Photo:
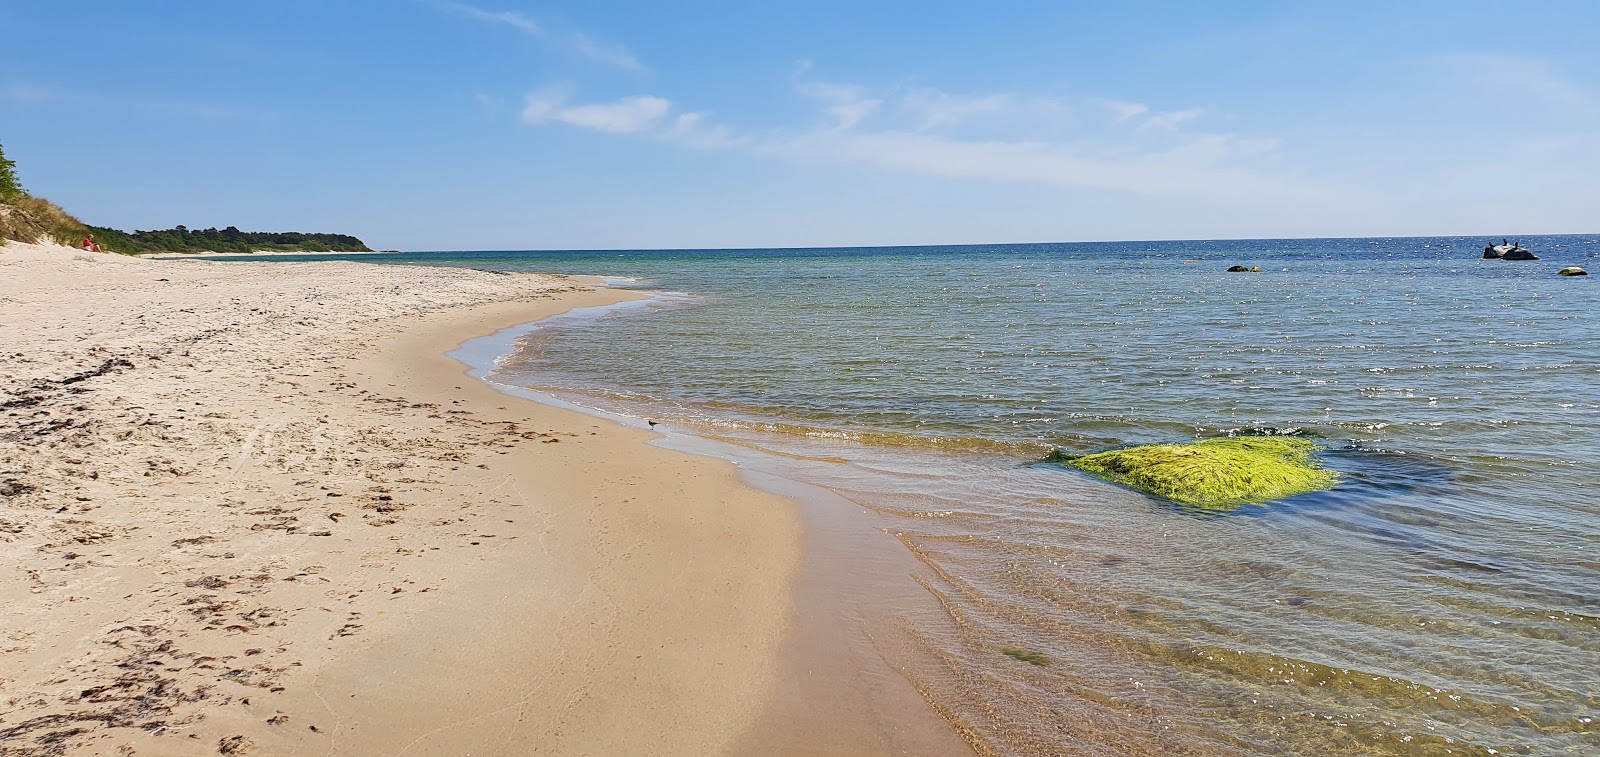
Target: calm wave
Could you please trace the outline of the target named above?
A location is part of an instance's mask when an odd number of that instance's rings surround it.
[[[539,253],[443,253],[407,257],[405,262],[624,276],[664,295],[647,309],[540,333],[523,343],[499,377],[595,406],[670,422],[784,457],[790,476],[826,486],[895,520],[894,535],[928,567],[921,579],[950,622],[901,629],[921,653],[905,665],[936,706],[1003,753],[1115,752],[1428,754],[1559,753],[1600,751],[1600,471],[1600,311],[1592,278],[1557,278],[1557,269],[1576,264],[1600,273],[1600,236],[1524,237],[1541,262],[1480,260],[1483,239],[1283,240],[865,249]],[[1221,515],[1192,512],[1039,462],[1049,453],[1263,430],[1309,434],[1326,446],[1325,463],[1345,474],[1339,488]],[[1224,273],[1230,264],[1261,267],[1261,273]]]

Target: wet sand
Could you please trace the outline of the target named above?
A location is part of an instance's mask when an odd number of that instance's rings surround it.
[[[733,464],[648,445],[654,434],[496,393],[443,354],[466,338],[571,309],[631,296],[570,278],[347,263],[230,264],[141,260],[11,244],[0,253],[0,561],[0,603],[0,754],[690,754],[739,751],[778,699],[804,531],[792,501],[743,484]]]

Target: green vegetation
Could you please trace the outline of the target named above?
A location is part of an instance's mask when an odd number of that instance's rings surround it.
[[[1002,653],[1017,660],[1035,665],[1042,666],[1048,665],[1052,662],[1048,657],[1036,652],[1031,652],[1015,649],[1003,649]]]
[[[53,239],[63,244],[76,245],[90,233],[87,227],[80,221],[49,201],[21,193],[0,199],[0,241],[9,240],[31,243]]]
[[[106,227],[90,227],[101,245],[107,249],[131,254],[165,252],[190,253],[217,252],[251,252],[260,250],[295,251],[364,252],[371,250],[358,238],[350,235],[289,232],[243,232],[236,228],[191,230],[181,225],[168,230],[124,232]]]
[[[92,233],[102,250],[127,254],[162,252],[196,253],[209,252],[299,251],[362,252],[371,251],[360,239],[350,235],[289,232],[243,232],[234,227],[192,231],[181,225],[171,230],[126,232],[104,227],[88,226],[47,200],[30,195],[23,190],[17,177],[14,162],[6,158],[0,147],[0,241],[9,240],[31,243],[53,240],[57,243],[77,247]]]
[[[1261,504],[1287,496],[1331,488],[1339,481],[1336,474],[1323,468],[1312,456],[1318,447],[1309,440],[1290,437],[1233,437],[1207,439],[1181,444],[1149,445],[1085,455],[1055,453],[1051,459],[1137,490],[1182,504],[1217,510],[1230,510],[1244,504]]]
[[[89,233],[84,225],[59,207],[41,198],[32,197],[24,191],[16,174],[14,161],[7,159],[0,147],[0,242],[8,239],[26,242],[36,242],[50,237],[70,244],[79,241]]]
[[[0,147],[0,201],[5,201],[17,195],[22,194],[22,189],[15,173],[15,163],[5,157],[3,147]]]

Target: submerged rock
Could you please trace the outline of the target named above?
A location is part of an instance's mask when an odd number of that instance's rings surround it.
[[[1579,267],[1568,267],[1561,269],[1558,273],[1558,275],[1565,276],[1587,276],[1587,271]]]
[[[1244,504],[1260,504],[1292,495],[1332,488],[1338,481],[1337,474],[1322,467],[1312,456],[1318,447],[1310,441],[1300,438],[1266,437],[1226,437],[1176,444],[1149,445],[1090,454],[1054,454],[1052,460],[1163,499],[1208,509],[1230,510]]]
[[[1225,270],[1228,272],[1250,272],[1250,269],[1244,266],[1240,265],[1234,265]]]

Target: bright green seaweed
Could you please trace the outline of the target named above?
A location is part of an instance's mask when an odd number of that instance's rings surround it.
[[[1047,657],[1039,653],[1016,649],[1002,649],[1001,653],[1016,660],[1038,666],[1045,666],[1051,664],[1051,660]]]
[[[1307,439],[1288,437],[1229,437],[1205,439],[1187,443],[1150,445],[1083,455],[1056,454],[1054,460],[1137,490],[1182,504],[1217,510],[1230,510],[1244,504],[1261,504],[1287,496],[1332,488],[1339,480],[1334,472],[1324,469],[1312,456],[1318,447]]]

